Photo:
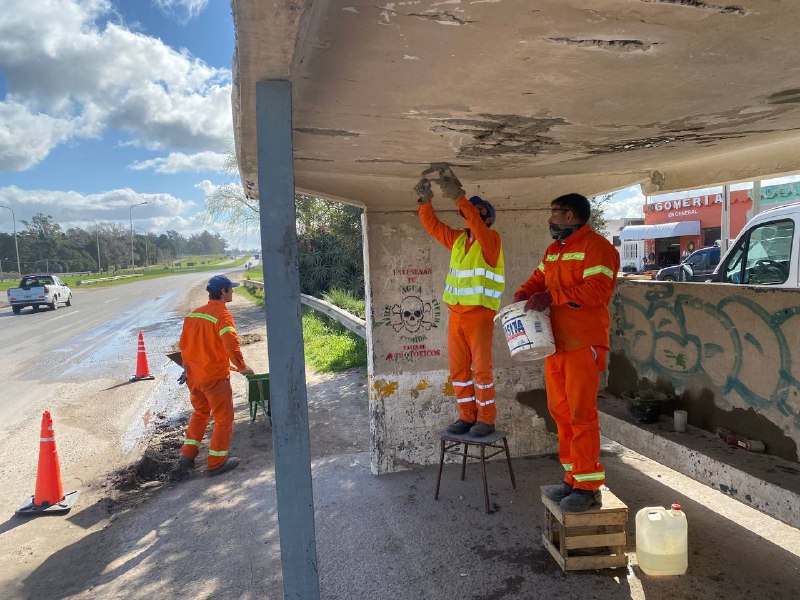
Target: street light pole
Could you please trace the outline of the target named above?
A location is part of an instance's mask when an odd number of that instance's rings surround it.
[[[83,221],[94,222],[96,226],[96,232],[97,252],[98,274],[100,274],[101,270],[100,248],[99,241],[99,225],[97,221],[92,219],[83,219]]]
[[[14,238],[16,254],[18,269],[18,274],[21,278],[22,274],[18,246],[16,228],[15,216],[14,212],[10,207],[6,206],[0,205],[0,208],[4,208],[10,210],[12,214],[13,226]]]
[[[148,204],[149,202],[145,201],[140,203],[130,206],[130,234],[131,256],[131,268],[135,270],[134,251],[133,235],[132,214],[132,209],[137,206]]]

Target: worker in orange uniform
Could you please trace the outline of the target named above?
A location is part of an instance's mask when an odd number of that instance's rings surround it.
[[[496,410],[492,360],[493,319],[500,306],[500,301],[504,288],[504,263],[500,235],[490,229],[495,220],[495,210],[491,204],[477,196],[467,199],[459,181],[449,168],[440,168],[440,184],[443,196],[455,201],[460,214],[466,221],[467,229],[452,229],[438,219],[433,208],[430,181],[423,176],[414,189],[418,199],[418,213],[423,225],[430,235],[452,252],[443,298],[450,310],[448,329],[449,368],[458,406],[458,419],[446,428],[448,432],[483,437],[495,431]]]
[[[549,410],[557,425],[560,461],[565,473],[563,482],[548,489],[546,496],[560,504],[561,512],[580,512],[602,505],[600,489],[605,480],[604,466],[599,462],[600,435],[597,411],[597,396],[600,373],[605,370],[606,356],[609,349],[609,304],[615,287],[620,261],[616,248],[587,224],[592,209],[586,197],[573,193],[552,200],[549,228],[554,241],[547,249],[536,270],[515,292],[514,302],[526,301],[525,310],[543,311],[549,307],[556,352],[545,359],[545,379]]]
[[[186,315],[179,344],[192,406],[194,410],[189,420],[183,445],[180,451],[179,466],[185,473],[193,468],[210,418],[215,420],[209,448],[207,464],[209,475],[217,475],[235,469],[241,459],[228,455],[234,416],[230,376],[231,364],[242,374],[251,376],[254,372],[246,364],[242,355],[233,317],[224,305],[233,300],[233,288],[239,286],[224,275],[217,275],[210,279],[206,288],[209,300],[207,304]]]

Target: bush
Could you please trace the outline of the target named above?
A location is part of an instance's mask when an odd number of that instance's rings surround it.
[[[352,292],[338,288],[334,288],[323,295],[323,299],[330,303],[351,313],[356,315],[361,318],[365,318],[365,301],[356,297]]]

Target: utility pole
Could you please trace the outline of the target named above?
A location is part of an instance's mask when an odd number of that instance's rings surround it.
[[[130,235],[131,257],[131,270],[135,269],[134,253],[133,236],[132,214],[132,210],[134,207],[149,204],[145,201],[130,206],[129,216],[130,224]]]
[[[13,230],[15,246],[17,262],[18,270],[18,274],[21,278],[22,274],[19,253],[18,246],[16,228],[15,214],[13,210],[8,206],[0,205],[0,208],[4,208],[10,210],[12,214],[13,226]]]

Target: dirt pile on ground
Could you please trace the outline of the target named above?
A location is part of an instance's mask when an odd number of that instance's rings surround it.
[[[117,470],[110,475],[110,479],[112,488],[126,494],[138,491],[158,488],[162,484],[174,479],[175,471],[180,449],[183,443],[186,420],[157,426],[141,459],[132,464]]]

